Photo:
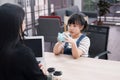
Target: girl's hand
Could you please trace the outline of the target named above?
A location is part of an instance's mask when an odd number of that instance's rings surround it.
[[[71,38],[73,37],[68,36],[70,35],[64,34],[65,36],[65,41],[71,44],[74,44],[76,42]]]

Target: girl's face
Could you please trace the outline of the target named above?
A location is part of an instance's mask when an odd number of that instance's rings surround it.
[[[73,38],[77,38],[81,33],[81,31],[83,28],[83,26],[79,24],[70,24],[69,27],[68,32],[69,30],[70,34]]]

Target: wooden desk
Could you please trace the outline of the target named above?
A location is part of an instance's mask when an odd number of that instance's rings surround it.
[[[49,67],[55,67],[57,71],[58,70],[59,70],[63,72],[62,79],[63,80],[120,80],[120,62],[114,61],[103,60],[90,58],[86,58],[82,57],[78,59],[73,59],[72,56],[66,55],[62,55],[62,54],[58,56],[55,56],[53,53],[45,52],[45,60],[47,69]]]

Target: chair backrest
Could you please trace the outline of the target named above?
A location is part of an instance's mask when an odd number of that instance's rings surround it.
[[[39,25],[37,28],[37,35],[45,36],[44,37],[45,42],[57,42],[57,38],[58,32],[62,32],[60,31],[62,30],[60,26],[59,19],[55,18],[40,18],[38,19]]]
[[[107,47],[108,37],[109,31],[109,27],[105,26],[91,25],[89,25],[89,27],[87,31],[87,35],[90,39],[91,43],[89,51],[89,55],[90,57],[94,57],[99,54],[105,51],[107,51]],[[107,54],[104,55],[99,58],[103,59],[107,59]]]

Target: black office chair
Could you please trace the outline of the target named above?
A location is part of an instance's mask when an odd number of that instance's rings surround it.
[[[103,59],[108,59],[107,53],[111,53],[108,51],[107,50],[108,37],[109,31],[109,27],[105,26],[91,25],[89,25],[89,27],[87,31],[86,30],[87,35],[90,39],[91,45],[90,46],[89,53],[89,57]]]
[[[59,19],[55,18],[39,18],[38,20],[39,26],[37,28],[37,35],[41,35],[45,37],[44,38],[45,42],[57,42],[57,40],[58,32],[62,32],[63,30],[63,28],[61,27]]]
[[[64,31],[64,27],[61,26],[60,19],[56,18],[45,18],[47,17],[43,18],[45,17],[40,17],[38,20],[39,25],[40,26],[36,27],[37,31],[37,35],[40,36],[44,36],[44,39],[45,43],[50,43],[50,45],[50,46],[49,48],[48,46],[49,46],[49,45],[46,45],[44,46],[47,47],[48,47],[48,50],[47,48],[46,49],[45,51],[49,51],[52,52],[53,50],[54,45],[57,41],[58,32],[63,32]]]

